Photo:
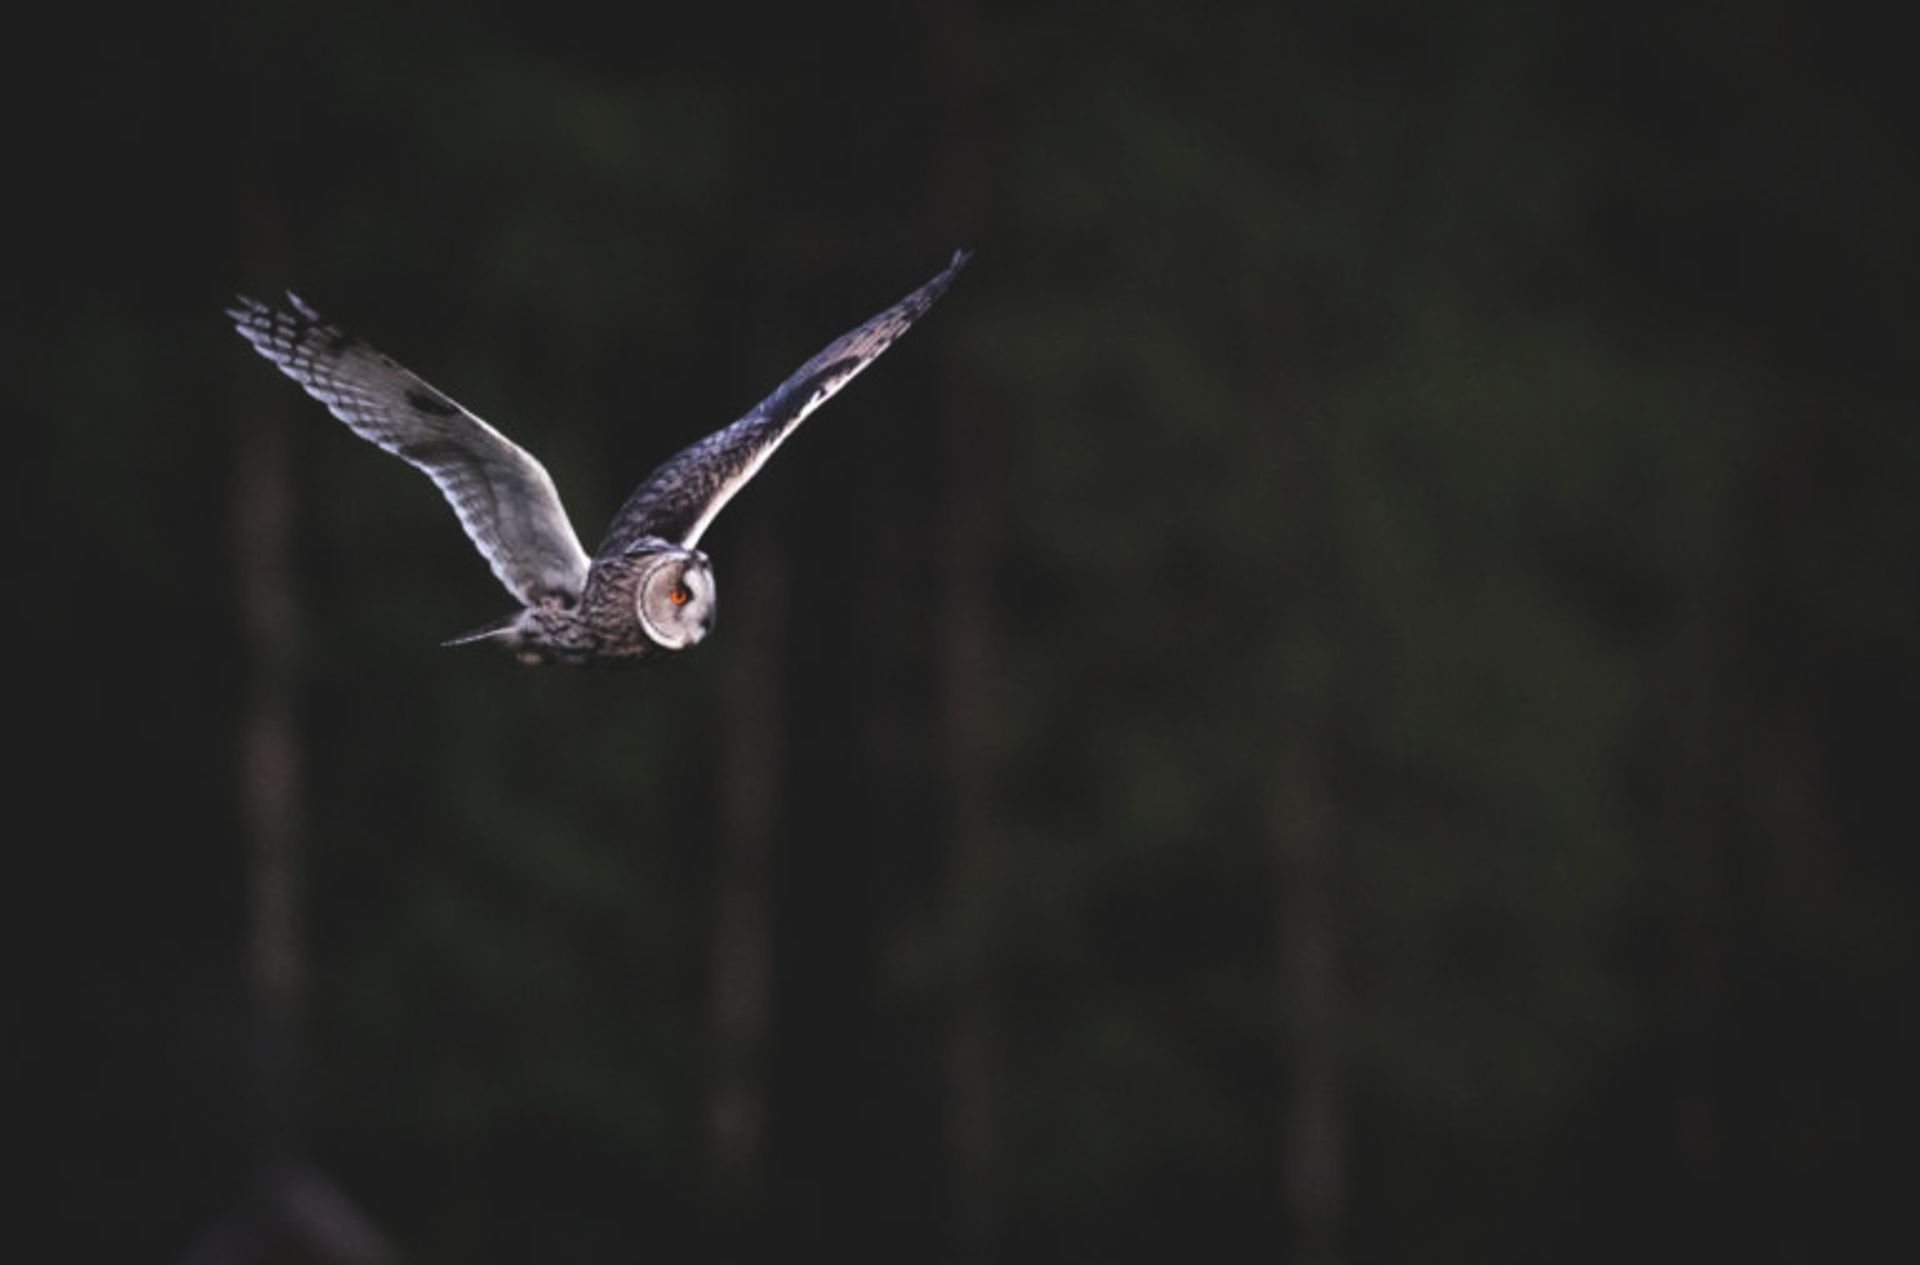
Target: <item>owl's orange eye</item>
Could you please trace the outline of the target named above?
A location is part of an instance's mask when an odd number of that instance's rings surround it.
[[[691,599],[690,589],[685,584],[677,584],[669,591],[669,599],[675,606],[683,606]]]

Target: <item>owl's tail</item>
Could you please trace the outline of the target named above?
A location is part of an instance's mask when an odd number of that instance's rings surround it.
[[[518,612],[441,643],[444,648],[488,640],[505,640],[512,637],[518,630],[520,620],[523,612]]]

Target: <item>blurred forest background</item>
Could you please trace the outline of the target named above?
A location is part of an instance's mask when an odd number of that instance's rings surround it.
[[[1920,877],[1911,800],[1920,673],[1916,90],[1909,45],[1849,6],[914,4],[746,9],[341,3],[47,9],[14,43],[6,392],[17,431],[15,807],[7,857],[20,985],[5,1042],[17,1239],[44,1260],[453,1262],[763,1259],[804,1249],[869,1261],[1838,1259],[1910,1234]],[[930,277],[959,246],[978,257],[927,321],[807,425],[706,537],[721,584],[717,634],[695,652],[632,674],[539,670],[436,644],[511,607],[426,480],[357,439],[251,353],[220,314],[234,292],[295,290],[541,455],[588,542],[654,462],[743,412],[815,350]]]

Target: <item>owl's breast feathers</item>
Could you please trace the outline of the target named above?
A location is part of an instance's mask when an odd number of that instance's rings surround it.
[[[576,607],[559,614],[577,626],[567,635],[590,642],[592,660],[638,662],[662,653],[662,648],[644,633],[637,615],[638,586],[644,573],[644,554],[638,552],[603,556],[593,561]]]

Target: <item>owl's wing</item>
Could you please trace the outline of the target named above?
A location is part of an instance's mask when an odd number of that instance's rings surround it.
[[[643,537],[656,536],[693,548],[716,515],[807,416],[900,338],[945,292],[971,255],[959,250],[945,270],[892,307],[836,340],[806,363],[742,419],[679,452],[650,474],[617,512],[597,553],[601,556],[621,552]]]
[[[242,336],[357,434],[424,471],[441,490],[501,584],[529,606],[548,594],[578,597],[590,563],[566,515],[549,474],[536,459],[473,414],[383,354],[327,323],[290,292],[291,313],[243,296],[228,313]]]

